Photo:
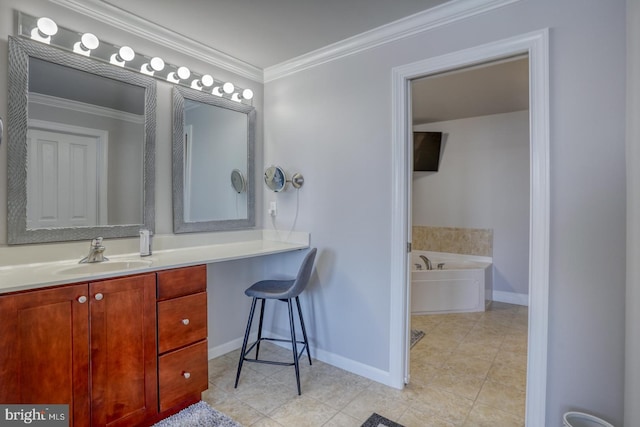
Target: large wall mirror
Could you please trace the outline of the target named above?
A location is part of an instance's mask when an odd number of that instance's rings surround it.
[[[174,87],[173,91],[173,186],[174,232],[179,233],[230,230],[248,228],[255,226],[254,150],[255,142],[255,108],[188,88]]]
[[[140,228],[154,229],[154,183],[156,83],[153,78],[26,39],[9,37],[9,74],[8,161],[8,243],[16,244],[90,239],[94,237],[122,237],[137,236]]]

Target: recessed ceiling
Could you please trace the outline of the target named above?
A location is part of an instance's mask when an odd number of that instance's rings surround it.
[[[408,16],[447,2],[446,0],[184,0],[102,0],[104,2],[232,56],[247,63],[263,69]]]
[[[413,125],[495,114],[526,110],[529,108],[529,94],[528,57],[496,62],[427,77],[411,81]]]

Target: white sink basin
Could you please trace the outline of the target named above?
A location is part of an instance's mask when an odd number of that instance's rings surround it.
[[[143,268],[151,266],[152,262],[149,260],[120,260],[114,261],[110,260],[97,263],[89,263],[79,264],[69,267],[63,268],[54,272],[58,274],[75,275],[80,274],[96,274],[117,271],[124,271],[132,269]]]

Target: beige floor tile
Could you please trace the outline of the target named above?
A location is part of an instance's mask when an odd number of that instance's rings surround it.
[[[263,414],[269,414],[282,405],[297,396],[297,392],[293,392],[282,383],[272,378],[268,377],[251,385],[238,386],[238,391],[235,396]]]
[[[324,404],[317,400],[307,396],[302,396],[289,401],[275,410],[270,414],[270,418],[281,424],[288,426],[320,427],[332,418],[339,411]]]
[[[480,391],[485,380],[485,378],[467,375],[458,374],[453,372],[442,372],[435,375],[429,384],[431,386],[454,394],[469,400],[474,401]]]
[[[486,377],[491,366],[492,362],[487,360],[463,355],[459,355],[457,351],[441,366],[441,371],[453,373],[459,376],[470,376],[479,377],[483,379]]]
[[[326,423],[323,427],[360,427],[363,422],[346,414],[341,412],[339,412]]]
[[[493,363],[487,376],[487,379],[497,383],[523,391],[526,391],[526,367],[517,367],[512,364]]]
[[[469,357],[475,357],[489,361],[493,361],[500,348],[502,341],[502,337],[496,337],[484,338],[478,337],[480,338],[467,338],[456,348],[455,353],[457,355]]]
[[[368,389],[363,391],[350,402],[342,411],[343,412],[363,422],[375,412],[382,416],[395,422],[404,412],[408,408],[408,404],[399,399],[391,397],[373,390]]]
[[[202,396],[203,400],[219,411],[227,415],[236,421],[243,425],[251,425],[265,416],[246,403],[214,387],[210,387]]]
[[[421,412],[418,410],[413,408],[409,408],[400,418],[397,422],[401,424],[405,427],[456,427],[456,425],[452,423],[443,420],[431,415]]]
[[[283,425],[268,417],[264,417],[252,424],[250,424],[250,427],[288,427]]]
[[[510,387],[487,379],[483,385],[476,402],[481,403],[494,408],[498,408],[503,411],[519,417],[524,418],[525,414],[525,390]]]
[[[463,426],[466,427],[524,427],[525,423],[523,418],[514,415],[500,410],[496,408],[481,404],[475,404]]]
[[[411,408],[432,417],[440,419],[459,426],[463,423],[471,409],[473,404],[472,400],[463,398],[452,393],[433,387],[427,387],[422,395],[420,400],[411,404]]]

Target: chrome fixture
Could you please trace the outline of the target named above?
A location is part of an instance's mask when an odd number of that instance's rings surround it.
[[[92,240],[90,245],[89,254],[81,260],[80,259],[79,263],[96,263],[106,261],[109,259],[103,256],[106,247],[102,245],[103,239],[102,237],[97,237]]]
[[[43,43],[49,44],[82,55],[87,56],[160,79],[182,86],[191,87],[196,90],[204,91],[239,103],[252,104],[253,93],[252,89],[242,89],[229,82],[222,82],[205,73],[201,74],[190,72],[187,68],[169,64],[165,64],[161,58],[146,56],[135,52],[133,48],[128,46],[117,46],[99,39],[96,35],[89,33],[84,33],[58,26],[54,20],[46,17],[38,18],[19,12],[18,17],[18,35]]]
[[[432,264],[430,260],[425,256],[423,255],[418,256],[424,261],[426,268],[426,270],[433,270]]]

